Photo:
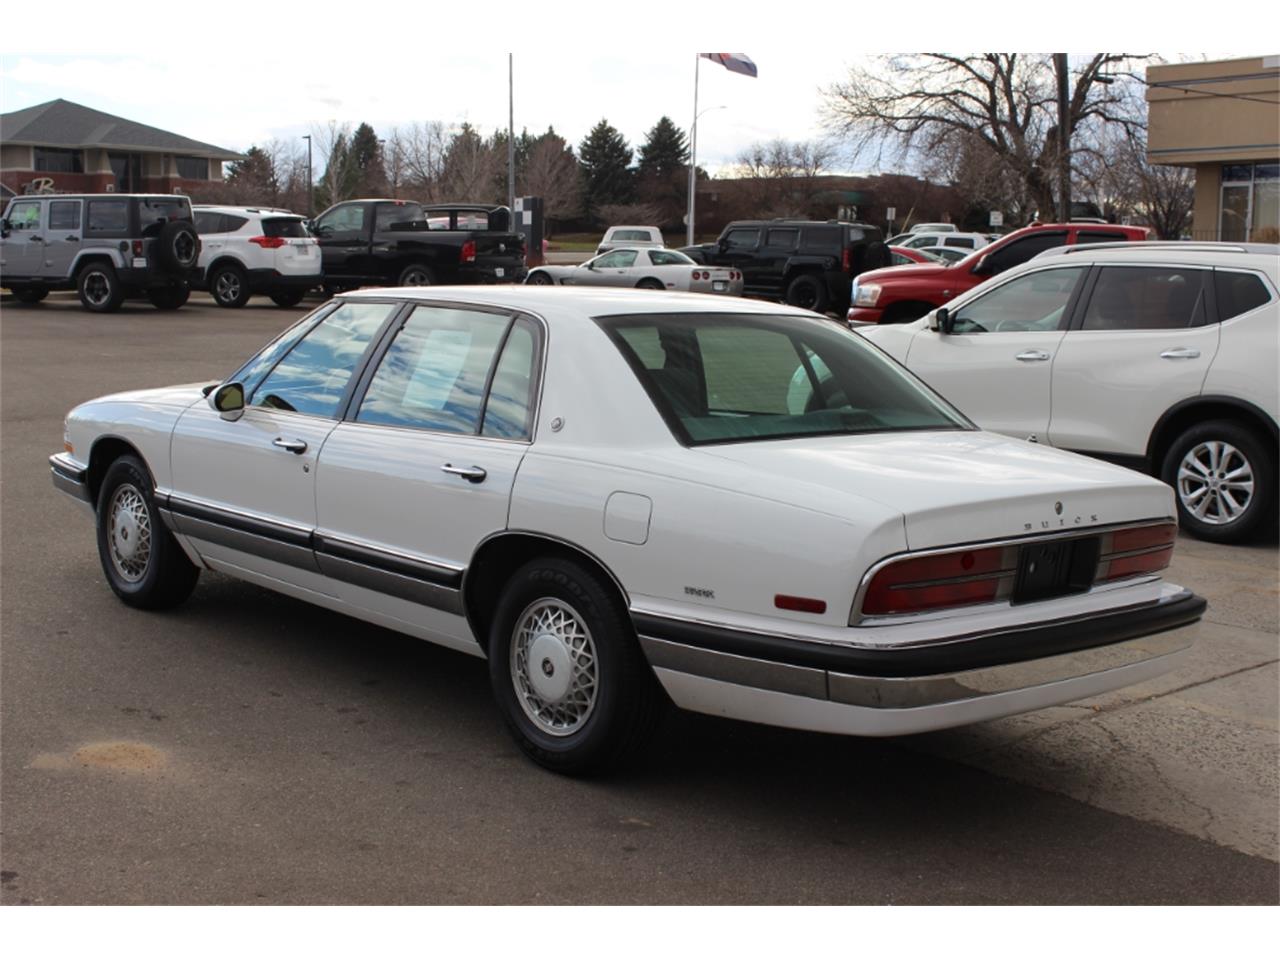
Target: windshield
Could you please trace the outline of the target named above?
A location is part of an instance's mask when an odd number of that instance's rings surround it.
[[[788,316],[692,314],[684,315],[634,315],[596,319],[629,363],[676,437],[686,445],[777,439],[816,435],[849,435],[887,431],[972,429],[971,424],[915,378],[853,332],[828,322]]]

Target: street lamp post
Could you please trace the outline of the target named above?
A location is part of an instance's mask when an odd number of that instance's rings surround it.
[[[687,220],[687,245],[694,245],[695,219],[696,177],[696,141],[698,120],[706,113],[721,109],[726,109],[726,105],[717,105],[695,113],[695,117],[691,128],[690,141],[690,155]],[[695,92],[695,111],[696,109],[696,90]]]
[[[314,216],[312,160],[312,139],[311,135],[302,135],[307,142],[308,199],[307,210],[309,219]]]

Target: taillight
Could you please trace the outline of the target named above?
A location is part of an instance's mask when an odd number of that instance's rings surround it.
[[[995,547],[973,550],[965,550],[931,556],[905,559],[892,563],[877,572],[868,586],[862,605],[862,613],[867,616],[909,613],[995,601],[1000,594],[1002,582],[1010,579],[1015,572],[1016,548]]]
[[[265,236],[250,237],[249,242],[260,246],[265,249],[276,249],[285,246],[287,241],[284,237],[274,236]]]
[[[842,252],[842,270],[847,273],[851,268],[851,249],[845,248]]]
[[[462,262],[474,262],[476,259],[476,246],[474,240],[468,240],[463,245],[461,249],[461,256],[460,258]]]
[[[1153,574],[1168,567],[1171,560],[1178,527],[1173,522],[1118,531],[1103,538],[1101,553],[1095,582],[1107,582],[1140,575]]]
[[[134,239],[132,248],[134,257],[141,257],[143,254],[143,249],[144,243],[142,240]]]

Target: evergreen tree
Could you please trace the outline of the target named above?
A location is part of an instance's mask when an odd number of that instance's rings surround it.
[[[380,196],[386,193],[386,174],[381,145],[373,128],[366,123],[361,123],[354,132],[347,148],[347,159],[354,182],[354,192],[361,196]]]
[[[689,151],[685,135],[665,114],[648,133],[638,152],[638,172],[641,177],[649,175],[665,179],[669,174],[678,171],[687,174],[687,165],[689,161]]]
[[[590,213],[603,205],[629,203],[634,195],[633,173],[631,169],[632,151],[624,137],[603,118],[581,143],[578,152],[583,184],[584,207]]]
[[[278,196],[280,188],[272,157],[264,150],[256,146],[251,146],[246,152],[244,159],[231,162],[225,182],[235,196],[246,202],[252,202],[273,204]]]

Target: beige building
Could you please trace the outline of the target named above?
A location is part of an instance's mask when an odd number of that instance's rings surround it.
[[[1280,56],[1261,57],[1148,67],[1147,73],[1149,116],[1148,152],[1151,163],[1195,167],[1196,179],[1192,234],[1194,239],[1213,240],[1280,242]]]

